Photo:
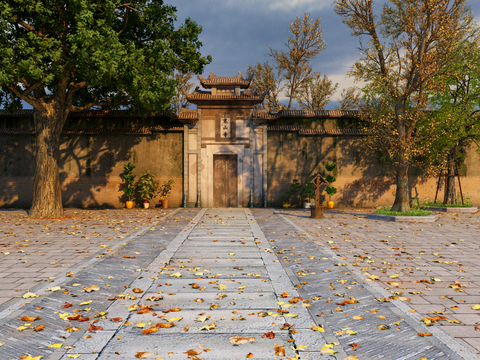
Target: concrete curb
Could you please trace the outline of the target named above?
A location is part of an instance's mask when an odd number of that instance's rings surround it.
[[[474,213],[478,211],[478,207],[474,206],[472,207],[422,207],[423,210],[427,210],[441,212],[463,213]]]
[[[367,218],[373,220],[387,221],[398,222],[434,222],[438,219],[438,215],[433,214],[426,216],[393,216],[389,215],[371,214],[367,214]]]

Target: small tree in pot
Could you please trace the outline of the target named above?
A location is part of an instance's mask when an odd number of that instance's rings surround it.
[[[133,202],[131,199],[131,195],[132,197],[135,193],[135,188],[133,185],[136,176],[131,173],[135,167],[134,165],[128,162],[129,163],[124,164],[124,169],[125,171],[123,176],[124,180],[127,185],[123,189],[124,195],[129,197],[127,202],[126,200],[126,207],[129,209],[133,207]]]
[[[171,191],[175,183],[173,179],[169,179],[168,181],[164,182],[160,189],[160,199],[162,202],[162,208],[168,208],[168,201],[167,197]]]
[[[314,176],[312,174],[307,180],[302,190],[301,195],[302,199],[303,198],[307,200],[303,203],[305,208],[310,208],[311,205],[313,205],[312,201],[315,197],[315,187],[311,182]]]
[[[301,186],[301,184],[299,183],[298,179],[293,179],[293,181],[289,189],[285,194],[279,197],[283,200],[283,207],[288,209],[291,205],[291,198],[297,193]]]
[[[336,194],[337,190],[336,188],[330,185],[331,183],[336,182],[336,178],[332,175],[328,174],[325,175],[325,179],[329,184],[329,185],[325,188],[326,193],[329,195],[329,199],[330,199],[327,203],[327,207],[329,208],[333,208],[334,204],[333,200],[332,202],[330,197]],[[326,170],[330,172],[334,170],[336,165],[335,163],[330,164],[327,162],[325,166]]]
[[[147,170],[145,170],[140,176],[138,181],[136,185],[137,190],[140,196],[144,203],[144,208],[149,208],[149,200],[153,199],[157,195],[158,189],[159,184],[152,179],[156,176]]]

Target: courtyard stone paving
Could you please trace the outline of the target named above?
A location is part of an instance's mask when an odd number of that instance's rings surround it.
[[[0,359],[160,359],[327,359],[477,359],[479,351],[476,323],[480,310],[480,288],[475,280],[480,270],[478,255],[480,216],[443,214],[435,224],[393,223],[367,220],[362,209],[327,210],[325,219],[311,220],[305,210],[243,209],[178,209],[165,211],[152,210],[68,210],[66,219],[33,221],[20,211],[1,211],[2,267],[3,274],[0,311]]]

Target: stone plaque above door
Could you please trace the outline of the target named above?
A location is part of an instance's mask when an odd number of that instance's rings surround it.
[[[236,120],[234,115],[226,114],[216,114],[215,119],[215,141],[220,142],[236,142]]]

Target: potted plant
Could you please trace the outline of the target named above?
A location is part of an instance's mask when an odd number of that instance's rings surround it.
[[[153,199],[157,195],[158,189],[159,184],[152,179],[156,176],[147,170],[145,170],[140,176],[138,181],[136,185],[138,192],[141,198],[144,202],[144,208],[149,208],[149,200]]]
[[[332,175],[328,174],[325,175],[325,180],[330,184],[324,189],[329,196],[330,201],[327,201],[327,207],[331,209],[334,205],[334,201],[331,201],[331,195],[332,197],[335,193],[336,195],[337,189],[336,188],[330,185],[331,183],[336,182],[336,178]],[[325,166],[326,170],[330,172],[334,170],[336,165],[335,163],[330,164],[327,162]]]
[[[283,200],[283,207],[288,209],[291,205],[291,200],[292,196],[296,194],[302,185],[299,183],[298,179],[293,179],[293,181],[289,189],[285,194],[279,197]]]
[[[314,203],[310,201],[315,198],[315,187],[311,182],[312,178],[313,180],[313,175],[311,175],[307,180],[307,181],[303,188],[301,193],[301,197],[308,200],[303,203],[303,207],[307,209],[311,207]]]
[[[128,196],[128,200],[126,202],[126,208],[130,210],[133,206],[133,201],[131,200],[131,196],[133,196],[135,192],[135,188],[133,185],[135,177],[136,176],[131,173],[135,167],[134,165],[128,162],[129,163],[124,164],[124,174],[123,176],[125,184],[126,182],[126,187],[123,188],[124,196]]]
[[[160,191],[159,191],[162,204],[162,208],[164,209],[168,208],[168,201],[167,197],[169,193],[170,193],[175,183],[173,179],[169,179],[168,181],[164,182],[164,183],[161,187]]]

